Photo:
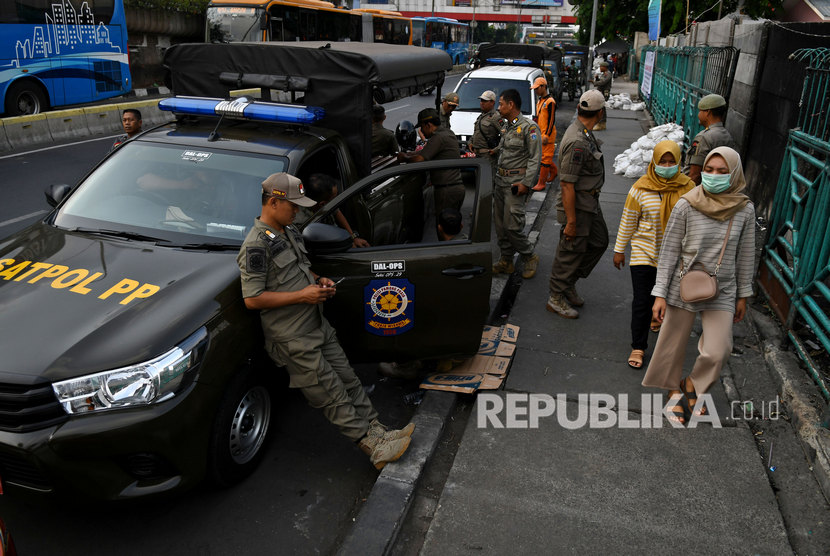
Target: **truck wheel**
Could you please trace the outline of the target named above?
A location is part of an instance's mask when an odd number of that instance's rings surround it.
[[[44,111],[48,106],[43,92],[38,85],[29,81],[13,82],[8,88],[5,101],[5,112],[7,116],[16,116],[34,114]]]
[[[260,374],[251,369],[245,369],[232,379],[220,404],[214,424],[208,455],[208,469],[211,479],[217,484],[224,487],[236,484],[251,474],[255,470],[263,456],[270,429],[271,409],[271,394]]]

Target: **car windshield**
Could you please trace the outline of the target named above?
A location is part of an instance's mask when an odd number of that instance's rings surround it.
[[[515,79],[491,78],[468,78],[463,79],[456,91],[459,96],[459,105],[456,110],[479,112],[481,110],[479,96],[485,91],[489,90],[495,93],[497,100],[496,104],[498,107],[498,98],[503,91],[512,88],[519,91],[522,102],[522,114],[529,115],[532,111],[532,100],[528,81]]]
[[[66,229],[102,230],[147,235],[178,244],[193,243],[241,243],[261,208],[261,182],[267,175],[285,170],[287,161],[280,157],[214,149],[196,148],[139,141],[127,143],[93,172],[67,200],[56,216],[55,225]]]

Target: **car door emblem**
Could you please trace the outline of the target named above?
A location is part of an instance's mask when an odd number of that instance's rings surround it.
[[[415,289],[413,284],[406,279],[394,279],[392,280],[373,280],[364,288],[365,318],[365,329],[372,334],[382,336],[395,336],[414,328],[414,315]]]

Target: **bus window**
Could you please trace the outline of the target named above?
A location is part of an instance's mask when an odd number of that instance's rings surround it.
[[[207,25],[207,34],[206,41],[211,42],[232,42],[253,41],[257,42],[262,40],[262,32],[260,26],[260,18],[264,11],[260,9],[251,7],[223,6],[209,7],[206,13]]]

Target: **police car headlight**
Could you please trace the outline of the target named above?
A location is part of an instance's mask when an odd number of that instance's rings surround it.
[[[152,360],[135,365],[53,383],[53,391],[67,413],[72,414],[145,405],[162,402],[173,397],[183,384],[189,374],[200,362],[206,345],[207,331],[202,328],[182,343],[164,354]]]

